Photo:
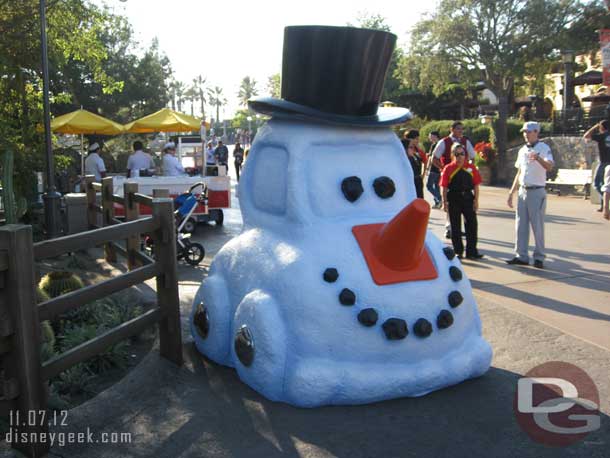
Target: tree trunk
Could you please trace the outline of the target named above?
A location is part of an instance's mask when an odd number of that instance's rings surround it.
[[[218,104],[216,104],[216,108],[217,122],[219,122],[219,111],[220,105]]]
[[[510,181],[512,177],[510,176],[507,154],[508,145],[507,136],[508,101],[508,95],[504,93],[500,93],[498,96],[498,118],[495,124],[496,145],[498,154],[497,171],[497,181],[504,184]]]

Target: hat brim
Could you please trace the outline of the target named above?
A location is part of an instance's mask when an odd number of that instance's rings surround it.
[[[249,100],[248,103],[249,108],[256,112],[278,118],[297,119],[308,121],[314,121],[332,124],[353,126],[370,127],[377,127],[388,126],[402,123],[412,118],[412,114],[407,108],[389,107],[382,107],[378,108],[377,114],[368,116],[349,116],[325,112],[281,99],[266,97],[262,97]]]

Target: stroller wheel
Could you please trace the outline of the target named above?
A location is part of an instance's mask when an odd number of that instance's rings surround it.
[[[184,258],[187,263],[191,265],[196,266],[202,261],[205,255],[205,252],[204,248],[201,244],[196,242],[192,242],[187,246],[185,248]]]
[[[189,218],[186,222],[183,227],[182,232],[191,233],[191,234],[195,233],[197,227],[197,223],[193,218]]]

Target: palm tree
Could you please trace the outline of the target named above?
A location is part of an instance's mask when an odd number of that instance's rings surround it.
[[[191,108],[191,116],[194,116],[194,106],[199,94],[198,95],[198,90],[195,86],[191,86],[185,91],[184,95],[186,99],[190,102]]]
[[[176,87],[177,81],[172,79],[169,83],[169,86],[168,84],[170,99],[171,109],[175,111],[176,109]]]
[[[239,88],[238,97],[240,101],[242,106],[247,106],[247,101],[254,96],[258,95],[258,90],[256,87],[256,80],[247,76],[242,79],[242,81]]]
[[[223,94],[223,89],[216,85],[213,89],[208,89],[208,100],[211,105],[216,107],[216,122],[219,123],[219,111],[222,106],[226,105],[227,101]]]
[[[200,106],[202,118],[205,120],[205,104],[207,101],[205,95],[206,84],[207,78],[203,78],[202,75],[199,75],[193,79],[193,87],[196,92],[201,104]]]
[[[185,100],[185,92],[186,88],[184,83],[179,81],[176,81],[174,87],[175,96],[176,100],[176,104],[178,111],[182,112],[182,107]]]

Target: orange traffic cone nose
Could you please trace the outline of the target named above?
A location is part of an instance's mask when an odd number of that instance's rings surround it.
[[[430,206],[424,199],[416,198],[390,221],[381,227],[376,238],[373,242],[373,253],[378,260],[389,269],[400,271],[406,271],[416,266],[420,260],[424,250],[425,240],[430,211]]]

